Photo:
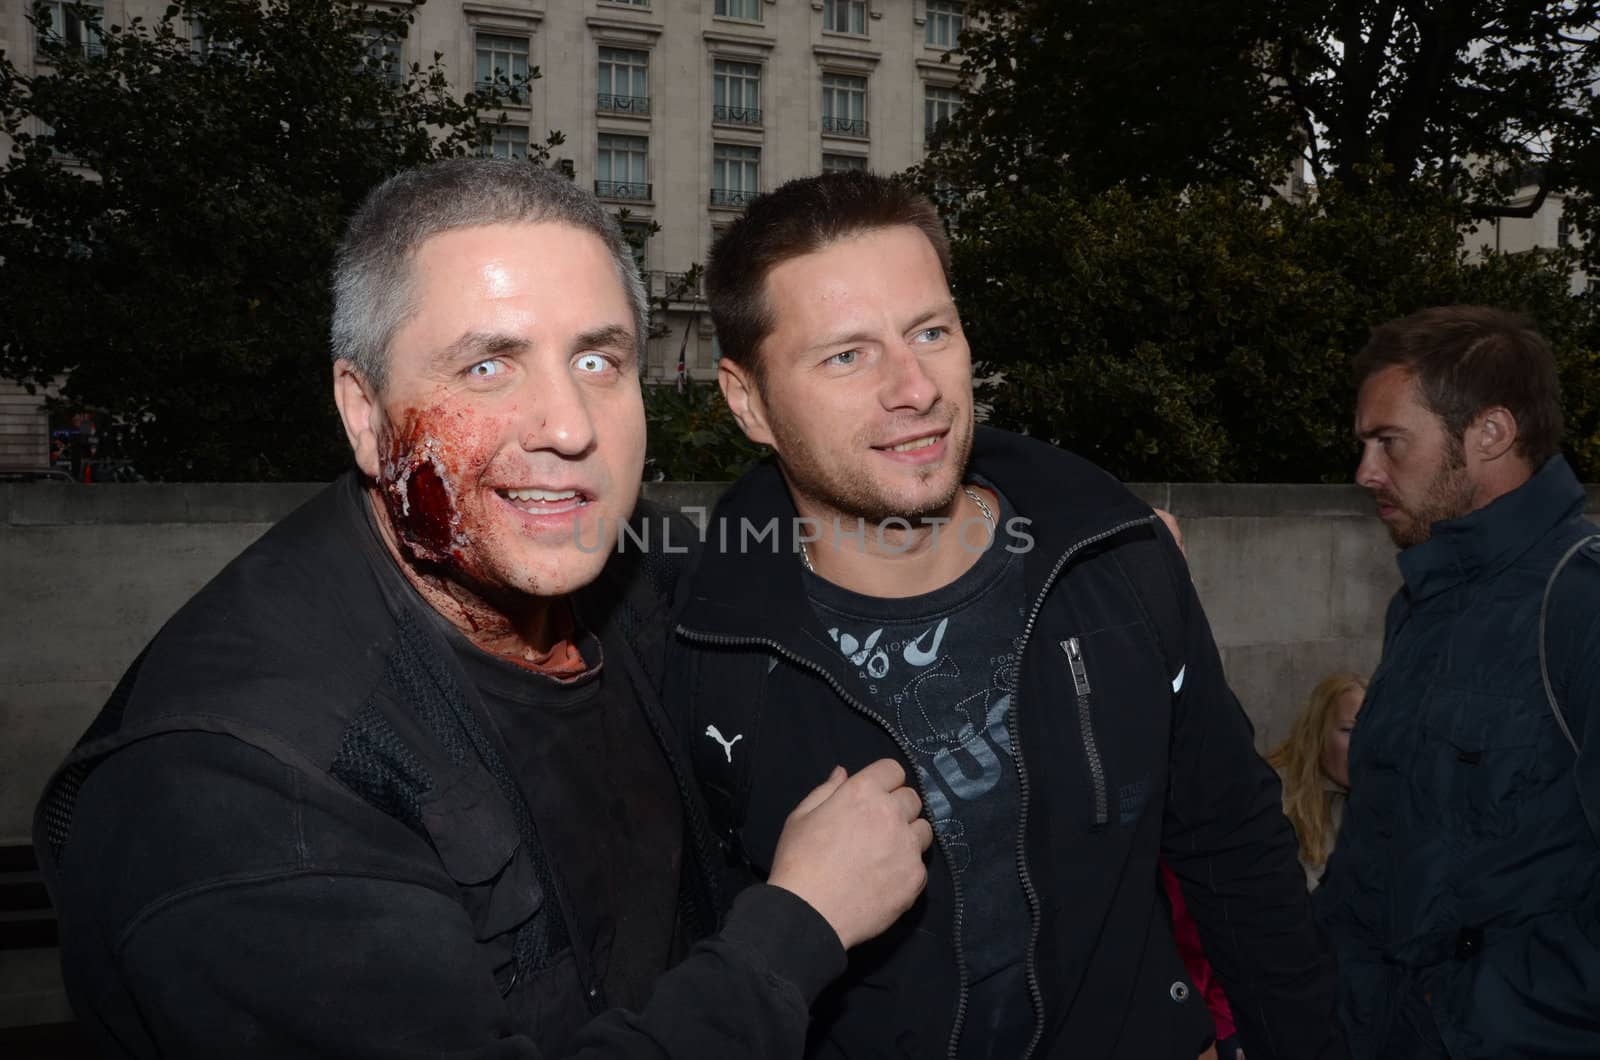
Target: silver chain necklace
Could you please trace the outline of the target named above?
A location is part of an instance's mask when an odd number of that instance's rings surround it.
[[[975,503],[992,534],[994,526],[994,518],[992,509],[986,501],[969,486],[963,486],[963,493]],[[801,541],[800,546],[800,554],[806,570],[816,573],[805,542]]]

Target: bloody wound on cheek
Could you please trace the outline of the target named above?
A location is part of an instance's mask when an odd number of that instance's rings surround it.
[[[382,469],[382,492],[391,523],[400,541],[416,559],[437,563],[446,563],[457,557],[461,545],[457,539],[460,516],[450,487],[443,474],[438,452],[439,443],[413,419],[411,429],[391,439]]]

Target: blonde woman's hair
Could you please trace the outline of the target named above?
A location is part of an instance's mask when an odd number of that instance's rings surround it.
[[[1353,672],[1337,672],[1324,677],[1315,687],[1284,742],[1270,752],[1267,760],[1282,778],[1284,811],[1297,835],[1303,861],[1318,866],[1325,864],[1332,848],[1334,837],[1332,794],[1327,788],[1321,766],[1321,758],[1334,706],[1343,694],[1352,689],[1366,690],[1366,680]]]

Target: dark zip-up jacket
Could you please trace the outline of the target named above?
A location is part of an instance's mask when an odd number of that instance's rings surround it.
[[[377,571],[354,475],[329,487],[251,546],[175,616],[130,670],[105,710],[50,783],[35,821],[35,841],[59,916],[64,976],[76,1015],[108,1056],[542,1057],[798,1057],[813,996],[845,963],[836,935],[807,904],[772,886],[742,894],[721,928],[661,975],[640,1012],[609,1011],[561,884],[561,866],[548,863],[493,724],[419,596]],[[602,694],[627,697],[646,712],[688,804],[687,786],[656,698],[667,598],[644,583],[638,555],[617,558],[577,607],[606,652]],[[705,828],[687,804],[680,920],[689,933],[710,928]]]
[[[1452,1058],[1600,1057],[1600,543],[1577,550],[1555,585],[1545,622],[1551,684],[1581,755],[1573,749],[1549,704],[1539,662],[1540,613],[1548,577],[1563,554],[1598,528],[1581,518],[1586,495],[1564,459],[1556,455],[1519,488],[1467,516],[1435,524],[1429,540],[1398,554],[1403,583],[1387,613],[1383,655],[1356,723],[1350,754],[1351,793],[1339,840],[1315,902],[1340,963],[1340,1011],[1354,1056],[1381,1058],[1407,1005],[1431,1019]]]
[[[1163,856],[1178,877],[1209,957],[1228,992],[1250,1060],[1343,1056],[1334,1020],[1332,968],[1315,933],[1292,830],[1281,813],[1278,780],[1253,749],[1251,726],[1225,682],[1217,649],[1176,547],[1143,503],[1103,472],[1066,452],[1014,434],[979,428],[972,465],[1029,523],[1033,546],[1023,558],[1027,600],[1011,734],[1020,784],[1018,868],[1033,920],[1025,967],[1037,1017],[1029,1056],[1193,1060],[1212,1038],[1212,1023],[1177,951],[1156,868]],[[667,666],[667,704],[681,730],[697,738],[710,706],[743,696],[750,788],[745,819],[727,839],[758,873],[767,869],[787,811],[837,763],[853,771],[885,755],[909,759],[884,725],[829,674],[835,652],[805,595],[791,521],[796,512],[778,470],[769,463],[741,480],[715,509],[701,556],[679,584],[678,636]],[[926,894],[885,936],[852,952],[848,973],[817,1002],[810,1056],[880,1058],[953,1056],[968,1012],[959,944],[961,901],[939,848],[933,856]],[[1182,630],[1171,668],[1135,581],[1165,586]],[[739,548],[739,526],[761,527],[777,516],[779,540]],[[1165,566],[1163,575],[1129,577],[1133,564]],[[701,774],[715,804],[718,776]]]

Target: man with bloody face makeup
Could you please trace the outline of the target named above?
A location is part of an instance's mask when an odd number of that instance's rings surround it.
[[[926,895],[879,940],[852,953],[848,969],[815,1005],[810,1058],[1193,1060],[1210,1048],[1216,1028],[1180,957],[1157,865],[1170,864],[1236,1015],[1250,1060],[1338,1058],[1331,966],[1319,945],[1275,774],[1253,751],[1251,726],[1226,684],[1217,650],[1177,546],[1149,507],[1095,466],[1050,444],[975,425],[970,348],[948,282],[948,245],[929,201],[884,177],[852,172],[797,180],[755,200],[714,247],[706,278],[721,347],[720,385],[744,432],[776,454],[725,494],[707,527],[705,547],[681,582],[666,697],[705,788],[718,838],[757,875],[774,867],[786,806],[831,770],[894,755],[918,784],[937,838]],[[728,755],[709,733],[743,737]],[[759,544],[746,528],[776,528]]]
[[[123,1056],[493,1056],[798,1057],[813,996],[844,966],[845,951],[891,924],[921,889],[930,830],[899,766],[889,760],[833,772],[792,807],[769,879],[725,902],[702,815],[657,696],[671,571],[666,555],[612,548],[637,503],[646,440],[638,366],[646,306],[635,264],[612,217],[560,175],[529,164],[458,160],[403,173],[377,189],[353,219],[335,271],[334,394],[357,467],[266,534],[187,604],[146,649],[45,793],[35,838],[59,914],[65,977],[77,1015],[108,1054]]]
[[[1348,802],[1338,843],[1315,900],[1340,964],[1340,1010],[1354,1056],[1400,1060],[1415,1058],[1600,1057],[1600,651],[1600,537],[1584,517],[1585,492],[1560,453],[1563,417],[1556,368],[1549,346],[1525,319],[1488,307],[1433,308],[1377,328],[1354,363],[1359,392],[1354,428],[1362,450],[1355,481],[1370,491],[1393,541],[1404,581],[1387,612],[1384,649],[1350,739]]]

